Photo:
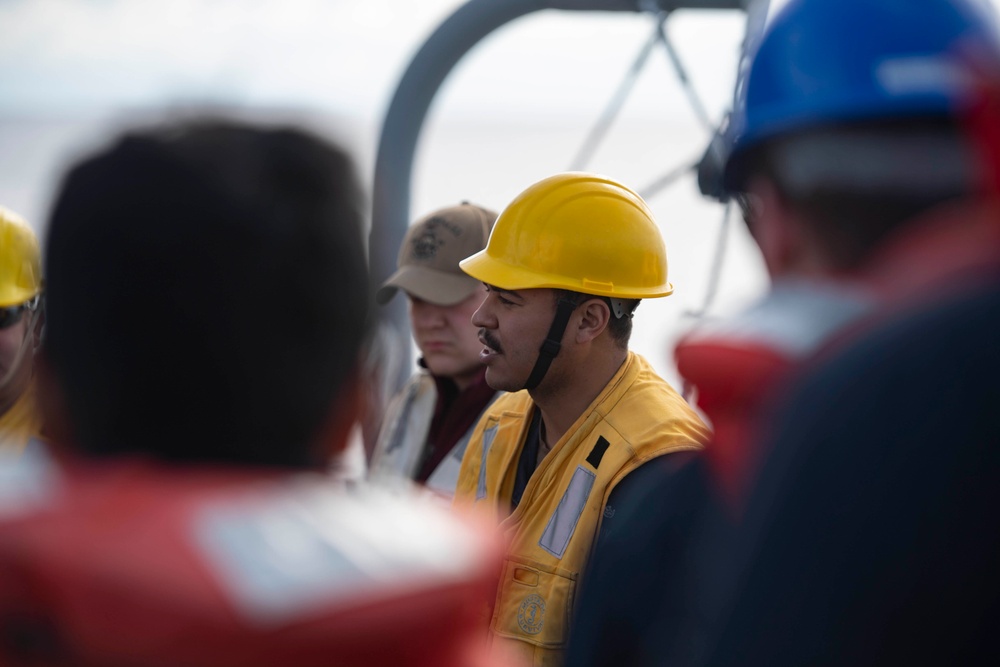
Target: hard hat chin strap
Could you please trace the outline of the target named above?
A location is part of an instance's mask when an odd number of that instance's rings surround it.
[[[541,346],[538,357],[524,388],[530,390],[536,388],[545,375],[552,361],[558,354],[561,348],[561,341],[566,329],[570,316],[579,304],[577,301],[564,295],[559,297],[554,318],[544,341]]]

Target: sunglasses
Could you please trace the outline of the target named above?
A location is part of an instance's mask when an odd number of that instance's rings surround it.
[[[18,323],[25,311],[32,311],[36,309],[39,302],[39,297],[37,296],[32,299],[19,305],[0,308],[0,330],[10,327]]]

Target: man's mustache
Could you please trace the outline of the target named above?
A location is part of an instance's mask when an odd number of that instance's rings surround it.
[[[480,328],[479,333],[479,340],[485,345],[498,353],[502,353],[502,349],[500,343],[492,335],[488,330]]]

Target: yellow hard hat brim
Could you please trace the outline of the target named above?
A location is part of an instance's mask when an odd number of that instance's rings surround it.
[[[469,275],[485,284],[512,291],[543,288],[562,289],[598,296],[632,299],[657,298],[671,295],[675,289],[671,283],[657,287],[640,287],[590,280],[586,278],[576,279],[553,273],[546,273],[512,265],[489,256],[487,248],[459,262],[460,268]]]

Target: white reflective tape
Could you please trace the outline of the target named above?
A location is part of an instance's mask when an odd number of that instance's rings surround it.
[[[4,447],[4,434],[0,434],[0,516],[5,517],[19,515],[37,509],[54,500],[58,493],[60,484],[60,476],[56,465],[52,460],[43,442],[34,438],[29,440],[22,451],[13,447],[8,450]]]
[[[409,385],[405,399],[403,401],[403,409],[399,418],[393,426],[393,430],[390,435],[389,439],[389,443],[385,450],[385,454],[393,453],[397,450],[401,449],[406,435],[410,420],[410,415],[413,409],[416,396],[421,387],[420,382],[414,382]]]
[[[282,623],[321,608],[331,608],[404,587],[451,581],[481,566],[484,555],[476,537],[435,501],[425,496],[396,493],[366,485],[338,488],[324,480],[221,501],[199,508],[192,525],[197,549],[235,608],[246,620],[264,626]]]
[[[561,558],[565,551],[586,506],[588,499],[596,478],[596,474],[582,467],[577,468],[559,504],[550,519],[539,541],[539,546],[556,557]]]
[[[904,95],[918,93],[952,96],[970,89],[973,83],[972,78],[967,68],[952,59],[932,56],[914,56],[885,59],[875,67],[875,78],[887,92],[893,95]]]
[[[480,469],[476,496],[475,501],[485,500],[487,491],[486,486],[487,462],[487,456],[490,448],[496,436],[499,424],[496,424],[484,430],[482,438],[481,465]]]
[[[876,303],[870,294],[852,287],[820,285],[811,281],[777,280],[772,286],[768,295],[741,313],[721,320],[707,320],[692,331],[685,342],[696,344],[710,344],[714,341],[756,343],[775,349],[789,356],[801,357],[811,353],[834,332],[849,323],[873,311]]]

